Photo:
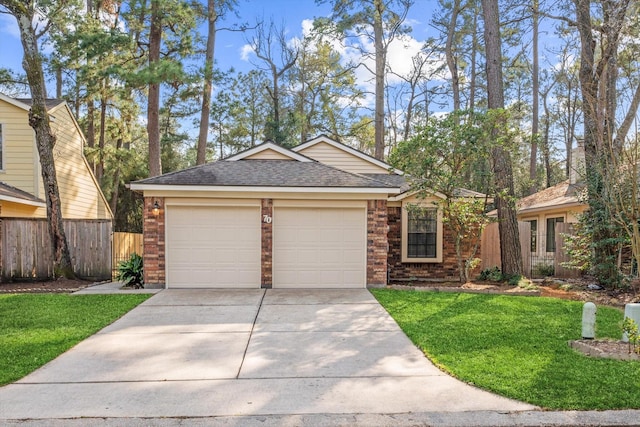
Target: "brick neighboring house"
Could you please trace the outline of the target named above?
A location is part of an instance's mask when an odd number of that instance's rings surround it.
[[[383,162],[325,136],[320,136],[289,150],[270,141],[220,161],[131,183],[131,189],[144,193],[144,242],[145,282],[171,288],[218,287],[258,288],[356,288],[384,286],[390,281],[421,279],[457,279],[458,274],[452,235],[443,224],[441,212],[434,203],[438,196],[419,200],[411,190],[402,172]],[[419,216],[406,210],[411,203],[426,207]]]

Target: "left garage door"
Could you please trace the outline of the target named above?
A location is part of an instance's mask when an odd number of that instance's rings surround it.
[[[259,288],[261,273],[260,265],[261,245],[260,212],[259,207],[181,206],[167,206],[166,231],[167,288]]]

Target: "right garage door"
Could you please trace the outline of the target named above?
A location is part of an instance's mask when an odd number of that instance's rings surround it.
[[[366,283],[366,208],[320,208],[278,207],[274,209],[273,232],[273,288],[364,288]]]

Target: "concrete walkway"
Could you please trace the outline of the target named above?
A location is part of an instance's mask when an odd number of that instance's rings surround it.
[[[0,388],[0,425],[102,426],[143,425],[432,425],[571,425],[602,413],[553,413],[537,411],[535,407],[491,394],[453,379],[434,367],[408,339],[367,290],[290,290],[164,290],[101,331],[17,383]],[[638,420],[638,411],[611,412],[607,423],[595,422],[591,424],[630,425],[614,422],[617,418]]]

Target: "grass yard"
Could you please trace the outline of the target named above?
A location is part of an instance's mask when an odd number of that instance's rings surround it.
[[[148,298],[149,294],[111,295],[80,295],[74,296],[66,294],[9,294],[0,296],[0,386],[16,381],[53,359],[79,342],[111,323]]]
[[[372,289],[372,293],[388,311],[408,336],[435,364],[459,379],[504,396],[551,409],[603,410],[608,409],[640,408],[640,362],[589,358],[569,348],[567,341],[581,338],[582,303],[550,298],[478,294],[463,294]],[[623,312],[612,308],[598,307],[596,337],[620,339]]]

